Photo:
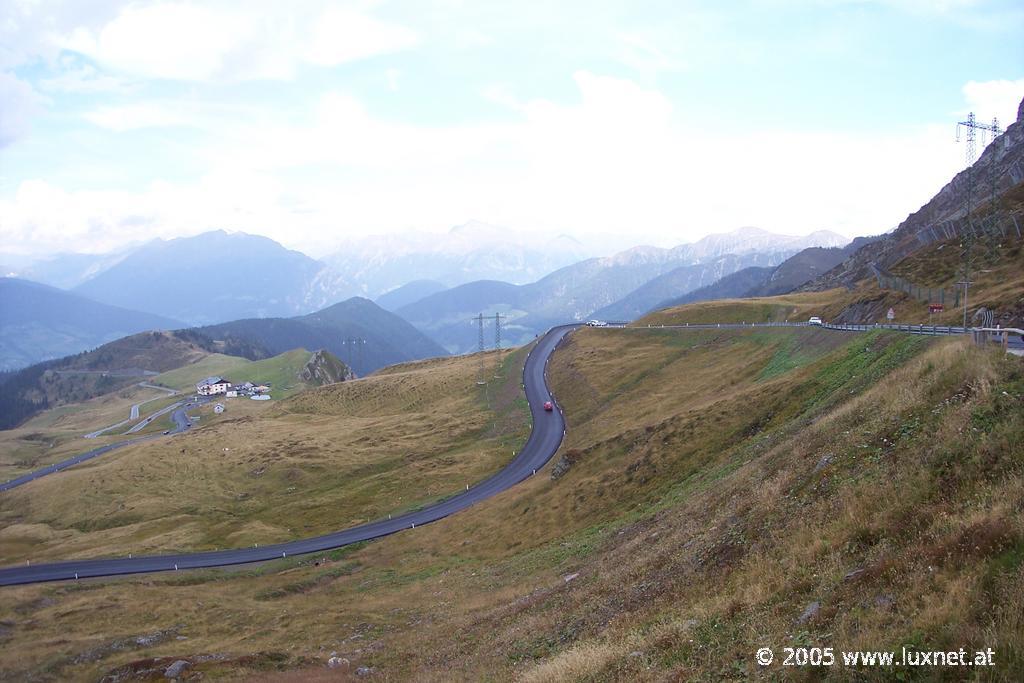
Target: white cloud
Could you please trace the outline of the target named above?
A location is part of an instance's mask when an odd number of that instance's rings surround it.
[[[0,131],[0,149],[27,135],[30,129],[30,122],[39,107],[40,99],[31,86],[27,82],[20,80],[12,75],[0,72]]]
[[[100,127],[119,132],[144,128],[194,125],[197,121],[196,112],[178,102],[140,102],[135,104],[99,107],[84,114],[85,119]]]
[[[309,43],[304,53],[305,58],[313,64],[328,66],[354,61],[380,54],[408,49],[416,45],[418,41],[416,33],[410,29],[385,23],[351,9],[327,8],[315,23]]]
[[[66,55],[58,61],[62,70],[54,77],[40,79],[38,83],[41,90],[53,92],[86,93],[92,94],[101,93],[120,93],[127,92],[131,87],[128,82],[120,78],[100,73],[94,66]]]
[[[319,253],[330,251],[352,233],[401,231],[413,227],[438,230],[473,217],[518,228],[556,230],[585,235],[606,232],[667,245],[695,239],[709,232],[751,224],[793,234],[827,227],[849,235],[887,231],[931,197],[959,167],[962,152],[950,142],[948,128],[923,128],[909,136],[774,131],[693,131],[662,93],[632,82],[583,71],[574,76],[580,100],[572,105],[542,100],[519,101],[503,93],[514,119],[502,124],[455,127],[416,126],[375,118],[355,97],[338,92],[325,96],[307,121],[287,125],[261,123],[243,115],[221,116],[185,111],[192,124],[203,126],[218,146],[202,151],[209,174],[193,183],[152,185],[139,192],[67,192],[40,181],[23,182],[13,198],[0,204],[4,242],[36,251],[103,248],[136,239],[221,228],[263,233],[289,246]],[[123,111],[105,123],[128,127],[130,119]],[[144,109],[133,122],[145,120]]]
[[[993,117],[997,117],[1002,128],[1016,121],[1018,107],[1024,95],[1024,78],[1015,80],[997,80],[980,82],[970,81],[962,87],[968,111],[973,111],[981,122],[989,122]]]
[[[198,3],[169,0],[150,4],[127,4],[115,18],[100,27],[81,27],[69,33],[61,43],[64,48],[84,54],[107,69],[140,77],[189,81],[225,81],[290,78],[300,64],[331,66],[410,48],[417,43],[417,34],[412,29],[378,20],[357,6],[343,7],[321,2],[297,6],[279,3],[232,4],[221,2]]]

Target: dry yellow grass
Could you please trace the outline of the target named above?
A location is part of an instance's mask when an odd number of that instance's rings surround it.
[[[542,475],[452,518],[338,554],[321,566],[300,559],[243,571],[195,573],[0,590],[0,619],[8,623],[3,646],[21,654],[19,662],[4,660],[2,676],[94,679],[133,661],[217,654],[225,658],[195,664],[208,677],[270,681],[349,680],[357,666],[370,666],[384,680],[655,680],[814,676],[813,670],[758,669],[752,655],[759,646],[811,645],[880,649],[911,643],[930,648],[992,646],[998,655],[991,680],[1018,680],[1024,656],[1022,620],[1024,474],[1015,445],[1024,437],[1022,362],[948,340],[935,342],[886,334],[852,337],[820,331],[720,332],[590,331],[578,335],[557,353],[548,372],[571,423],[563,454],[574,453],[574,465],[557,481]],[[382,398],[344,395],[323,404],[303,401],[269,420],[310,420],[338,405],[337,420]],[[180,628],[150,645],[113,646],[178,624]],[[833,677],[886,679],[895,673],[833,670]],[[332,651],[351,660],[347,672],[323,668]],[[822,603],[818,616],[800,625],[796,620],[811,601]],[[411,392],[429,381],[392,372]]]
[[[227,398],[225,414],[215,416],[210,405],[198,411],[200,427],[187,434],[128,447],[91,462],[12,491],[0,498],[1,539],[0,560],[6,563],[61,558],[239,546],[280,541],[332,531],[415,506],[463,488],[497,470],[510,456],[529,427],[521,413],[517,423],[499,425],[479,399],[473,359],[461,358],[429,363],[307,392],[287,401],[266,403]]]
[[[34,417],[15,429],[0,431],[0,479],[6,480],[66,458],[93,447],[120,440],[117,429],[97,439],[84,440],[83,435],[128,419],[131,405],[154,399],[140,409],[143,415],[167,404],[165,392],[132,385],[124,389],[77,404],[52,408]]]

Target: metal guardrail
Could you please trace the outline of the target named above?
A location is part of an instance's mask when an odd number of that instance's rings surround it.
[[[687,323],[672,325],[649,325],[645,328],[629,328],[636,329],[730,329],[776,327],[811,327],[816,326],[826,329],[841,331],[854,331],[861,332],[875,330],[890,330],[913,334],[933,336],[946,336],[971,334],[975,342],[980,345],[991,343],[998,343],[1005,349],[1024,350],[1024,330],[1017,328],[967,328],[956,326],[881,324],[851,324],[823,323],[819,325],[801,322],[782,322],[752,323],[743,322],[739,323]],[[1015,334],[1018,339],[1011,339]]]
[[[900,331],[909,333],[935,336],[942,335],[966,334],[971,332],[971,328],[953,326],[917,325],[879,324],[843,324],[825,323],[820,326],[832,330],[865,331],[880,329]]]

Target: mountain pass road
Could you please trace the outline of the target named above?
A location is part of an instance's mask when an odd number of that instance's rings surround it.
[[[61,471],[105,454],[113,450],[161,437],[158,433],[113,443],[98,447],[59,462],[10,480],[0,483],[0,493],[23,485],[40,478]],[[188,430],[191,426],[191,421],[187,415],[187,410],[195,404],[176,404],[176,408],[171,417],[175,425],[168,433],[175,434]]]
[[[546,367],[551,354],[568,333],[579,325],[567,325],[554,328],[541,337],[528,356],[524,368],[523,383],[534,425],[525,445],[502,470],[479,483],[446,499],[425,508],[317,537],[252,548],[153,556],[64,561],[55,563],[22,566],[0,569],[0,585],[8,585],[188,569],[218,567],[264,561],[295,555],[326,551],[357,542],[378,538],[444,518],[508,489],[536,473],[557,451],[565,433],[565,423],[560,410],[544,411],[545,401],[555,401],[546,383]]]

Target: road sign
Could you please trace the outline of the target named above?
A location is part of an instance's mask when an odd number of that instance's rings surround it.
[[[943,312],[944,308],[944,305],[940,303],[929,303],[929,312],[930,314]]]
[[[886,316],[889,321],[890,321],[894,320],[895,316],[895,312],[893,308],[890,308],[887,313]]]

